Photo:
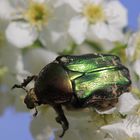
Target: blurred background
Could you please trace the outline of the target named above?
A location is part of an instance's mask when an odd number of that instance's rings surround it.
[[[112,52],[120,56],[122,60],[126,65],[131,66],[128,64],[134,64],[135,74],[137,78],[136,85],[137,87],[139,84],[139,71],[140,65],[139,58],[135,58],[135,62],[130,60],[128,63],[127,59],[130,58],[129,53],[124,54],[124,46],[129,45],[129,39],[131,35],[139,30],[140,2],[139,0],[135,1],[127,0],[120,0],[121,4],[125,7],[128,13],[128,22],[126,26],[121,29],[125,35],[125,39],[123,41],[113,40],[106,41],[106,39],[101,38],[101,40],[96,37],[100,44],[93,40],[87,39],[84,43],[78,40],[78,42],[72,35],[72,33],[67,36],[65,31],[67,26],[63,27],[66,23],[65,22],[70,20],[75,14],[71,9],[71,7],[67,4],[62,4],[53,0],[50,5],[55,4],[56,13],[59,18],[57,19],[54,18],[54,23],[50,24],[44,24],[44,31],[42,34],[42,28],[40,22],[36,23],[35,22],[32,16],[27,15],[33,10],[33,5],[29,2],[30,6],[30,10],[27,11],[21,16],[20,14],[27,5],[27,3],[23,1],[23,7],[19,6],[21,2],[16,0],[8,1],[0,0],[0,18],[1,16],[0,23],[0,139],[7,140],[11,139],[12,140],[49,140],[60,139],[55,137],[54,133],[60,127],[59,131],[56,135],[56,137],[61,130],[61,126],[55,123],[55,113],[52,109],[48,109],[44,108],[39,110],[43,110],[41,114],[43,114],[44,110],[49,110],[45,112],[46,116],[40,115],[36,118],[33,118],[32,115],[34,111],[29,111],[26,107],[23,101],[25,95],[24,91],[16,89],[11,92],[11,87],[16,83],[20,83],[28,75],[35,74],[39,72],[44,65],[47,64],[53,60],[60,54],[80,54],[90,52]],[[25,24],[20,26],[16,28],[15,22],[18,22],[21,21]],[[68,134],[65,139],[70,139],[74,136]],[[17,12],[16,17],[14,14],[10,15],[7,11],[13,11],[13,14]],[[28,21],[31,22],[34,26],[30,27],[30,25],[25,23]],[[53,17],[46,17],[47,21]],[[74,132],[78,138],[78,133]],[[76,113],[77,116],[81,116],[80,114]],[[27,27],[27,30],[24,30],[24,27]],[[50,40],[54,41],[56,43],[52,43]],[[23,15],[27,18],[23,19]],[[69,133],[73,133],[71,129]],[[44,13],[49,11],[45,10]],[[63,16],[64,12],[66,14]],[[50,29],[52,31],[50,34]],[[30,34],[27,32],[30,31]],[[51,117],[48,115],[51,114]],[[118,46],[115,44],[119,44]],[[112,46],[109,48],[107,47]],[[133,69],[130,70],[134,71]]]

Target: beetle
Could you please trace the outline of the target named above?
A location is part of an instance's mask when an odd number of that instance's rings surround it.
[[[25,96],[24,103],[26,104],[27,108],[31,109],[36,108],[35,117],[38,113],[36,107],[43,104],[48,104],[54,108],[58,115],[56,118],[57,123],[61,124],[63,130],[60,136],[61,138],[65,133],[65,131],[69,128],[69,124],[67,119],[61,106],[70,107],[76,109],[84,108],[89,107],[93,107],[100,111],[104,111],[110,109],[114,107],[118,101],[118,97],[125,92],[127,92],[130,90],[131,82],[129,71],[121,62],[119,57],[115,55],[107,54],[85,54],[83,55],[63,55],[59,56],[52,62],[47,65],[40,71],[38,75],[29,76],[20,84],[15,84],[12,89],[16,88],[20,88],[24,89],[27,93],[26,98]],[[26,89],[26,86],[34,79],[34,87],[29,90]]]

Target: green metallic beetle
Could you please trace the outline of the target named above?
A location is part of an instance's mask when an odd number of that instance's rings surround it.
[[[58,115],[55,120],[62,125],[63,131],[60,137],[62,137],[69,126],[69,124],[62,109],[62,105],[68,107],[75,109],[83,108],[91,106],[98,110],[103,111],[110,109],[116,105],[118,98],[121,94],[130,90],[131,82],[129,72],[127,68],[123,65],[122,65],[120,60],[118,56],[107,54],[87,54],[85,55],[74,56],[72,55],[66,55],[58,56],[54,61],[47,65],[40,71],[38,75],[29,76],[19,85],[14,85],[13,88],[22,88],[26,90],[27,94],[24,101],[27,106],[27,108],[31,109],[35,108],[36,110],[34,116],[36,116],[38,112],[37,111],[36,106],[43,104],[49,104],[54,108]],[[25,89],[28,83],[33,80],[35,81],[33,88],[29,90]]]

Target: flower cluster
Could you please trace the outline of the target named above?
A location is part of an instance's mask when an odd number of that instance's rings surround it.
[[[70,129],[63,138],[67,139],[88,140],[93,140],[97,139],[102,140],[140,140],[140,68],[140,30],[133,32],[127,26],[128,23],[127,10],[119,0],[19,0],[21,1],[13,0],[0,0],[0,101],[3,105],[0,108],[0,115],[9,106],[14,106],[17,111],[27,111],[23,103],[22,105],[24,95],[22,91],[20,91],[21,93],[7,95],[7,93],[11,92],[10,89],[14,83],[20,82],[28,75],[39,73],[40,69],[56,58],[59,54],[74,54],[97,53],[109,53],[117,55],[120,57],[124,65],[128,67],[130,71],[132,82],[132,87],[131,92],[123,94],[119,99],[117,106],[112,110],[101,112],[90,109],[85,109],[81,111],[66,111],[66,114],[70,123]],[[51,119],[56,117],[51,108],[47,107],[40,107],[41,112],[37,118],[31,122],[31,131],[36,140],[44,140],[57,139],[59,131],[55,121]],[[37,127],[36,131],[34,128]]]

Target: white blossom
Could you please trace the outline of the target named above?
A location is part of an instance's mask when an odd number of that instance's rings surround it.
[[[102,130],[107,133],[111,136],[113,140],[131,140],[129,139],[139,140],[140,138],[140,120],[139,116],[131,115],[132,116],[128,116],[125,120],[124,118],[122,121],[112,124],[104,126],[101,127]]]
[[[11,19],[11,13],[14,13],[15,11],[15,10],[11,5],[8,0],[1,0],[0,3],[0,18],[8,20]]]
[[[29,50],[23,57],[24,63],[24,65],[25,69],[32,73],[33,74],[39,73],[41,69],[49,63],[53,61],[57,56],[58,55],[54,52],[48,51],[44,49],[38,48],[34,49]]]
[[[140,31],[136,32],[134,32],[129,38],[128,42],[128,46],[126,50],[126,53],[130,61],[131,60],[133,61],[140,58],[139,55],[140,57]]]
[[[138,74],[140,78],[140,59],[137,59],[134,63],[133,67],[135,71],[137,74],[137,76]]]
[[[21,69],[21,65],[24,63],[21,60],[21,56],[20,52],[17,48],[9,46],[8,47],[8,43],[5,47],[0,48],[0,65],[6,68],[6,72],[2,79],[0,77],[0,97],[1,101],[0,112],[3,111],[9,106],[14,106],[17,112],[18,111],[25,111],[26,109],[23,103],[23,98],[21,97],[25,94],[24,93],[22,90],[16,91],[12,91],[11,89],[14,84],[18,82],[16,78],[17,77],[21,77],[20,73],[21,74],[23,73],[23,69]]]
[[[69,122],[69,129],[68,129],[63,137],[64,140],[72,140],[70,139],[85,140],[89,139],[92,140],[97,139],[101,140],[103,139],[105,135],[106,134],[99,130],[98,131],[98,126],[96,126],[96,123],[100,120],[98,120],[99,118],[94,122],[91,117],[91,115],[93,112],[89,110],[82,110],[70,111],[64,110],[66,116]],[[47,106],[43,106],[39,108],[39,114],[37,118],[32,120],[31,127],[31,132],[33,136],[36,140],[48,140],[52,138],[58,140],[60,139],[59,136],[62,132],[62,128],[60,124],[59,124],[55,121],[55,117],[58,115],[56,113],[51,107]],[[39,127],[36,127],[37,126]]]
[[[140,32],[138,29],[138,31],[131,34],[128,41],[128,47],[126,49],[126,54],[127,58],[129,61],[130,63],[131,61],[131,68],[133,71],[134,72],[140,77]]]
[[[99,42],[99,45],[104,47],[106,52],[111,48],[115,48],[115,41],[122,41],[124,38],[123,29],[127,24],[127,9],[117,0],[19,0],[0,0],[0,80],[0,115],[2,115],[5,109],[12,106],[18,111],[27,112],[26,105],[24,104],[24,100],[26,93],[24,90],[16,90],[11,91],[11,87],[15,84],[20,84],[28,76],[38,74],[42,68],[54,60],[59,55],[55,52],[61,52],[72,44],[76,43],[81,46],[76,48],[76,51],[82,53],[93,53],[93,48],[88,44],[88,40],[94,43]],[[140,101],[133,93],[129,92],[121,95],[117,104],[114,108],[103,112],[97,111],[92,108],[86,108],[79,110],[67,110],[63,105],[64,112],[69,122],[69,128],[66,132],[63,138],[65,140],[69,140],[73,139],[82,140],[140,140],[140,108],[139,110]],[[45,104],[36,108],[39,110],[38,116],[31,121],[30,128],[32,135],[36,140],[55,140],[60,139],[59,136],[62,132],[62,126],[55,121],[57,114],[52,108]],[[134,86],[140,84],[133,78],[140,76],[140,32],[139,30],[131,35],[128,42],[128,46],[126,50],[127,60],[131,62],[131,72],[136,72],[132,75],[131,79]],[[34,86],[32,81],[27,88],[27,89]],[[5,25],[1,25],[1,20],[5,21]],[[121,114],[125,117],[121,118]],[[9,44],[6,39],[10,42]]]
[[[137,97],[133,97],[135,96],[131,93],[130,92],[126,93],[125,93],[120,96],[119,99],[117,107],[118,111],[122,114],[127,114],[136,112],[137,107],[140,105],[140,101]]]
[[[17,22],[13,22],[7,27],[6,34],[7,38],[10,43],[11,41],[13,45],[19,47],[19,48],[23,48],[23,47],[31,45],[37,38],[38,34],[34,27],[30,27],[32,26],[27,23]]]
[[[33,43],[40,35],[45,29],[44,27],[50,26],[49,25],[54,19],[56,20],[54,16],[54,12],[56,7],[58,6],[54,5],[58,3],[53,4],[52,1],[47,0],[43,0],[37,1],[38,0],[23,1],[23,0],[16,4],[15,5],[13,4],[17,2],[15,1],[11,2],[8,0],[2,1],[4,0],[0,1],[0,5],[3,4],[4,6],[1,10],[0,8],[0,13],[2,14],[1,18],[5,16],[5,11],[2,9],[10,9],[8,8],[14,9],[14,11],[10,10],[8,10],[6,11],[9,18],[10,22],[7,28],[6,32],[6,36],[9,42],[13,44],[13,45],[17,47],[22,48],[32,45]],[[60,6],[63,4],[61,3],[57,4]],[[48,29],[47,32],[52,30]]]
[[[123,5],[118,1],[117,0],[113,1],[107,1],[99,0],[101,1],[93,0],[86,0],[88,1],[82,0],[65,0],[65,2],[69,4],[75,11],[77,14],[76,16],[71,19],[70,24],[68,31],[71,36],[76,42],[76,43],[81,44],[88,36],[89,32],[91,32],[99,38],[102,39],[106,39],[112,41],[119,41],[123,39],[123,37],[122,28],[126,26],[127,24],[127,11]]]

